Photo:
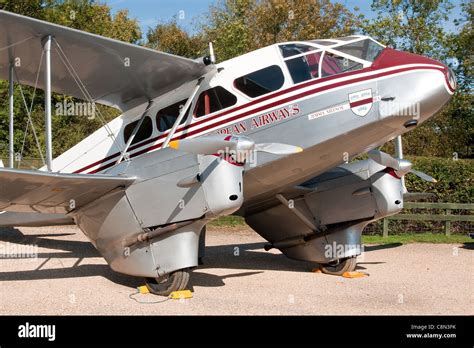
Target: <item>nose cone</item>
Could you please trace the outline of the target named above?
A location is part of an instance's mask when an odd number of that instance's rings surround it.
[[[457,82],[455,74],[452,69],[445,66],[446,70],[446,71],[448,86],[450,89],[453,94],[457,86]]]
[[[390,105],[382,100],[380,106],[380,113],[381,117],[401,116],[407,116],[402,122],[406,122],[410,116],[417,121],[410,124],[419,124],[438,113],[442,108],[451,98],[456,88],[456,79],[453,71],[443,64],[435,60],[422,56],[406,52],[386,48],[377,59],[371,67],[375,69],[379,69],[384,71],[389,70],[396,73],[391,76],[388,83],[379,83],[379,93],[382,98],[389,96],[391,100]]]

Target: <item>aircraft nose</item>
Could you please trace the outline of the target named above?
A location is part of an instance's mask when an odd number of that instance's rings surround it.
[[[380,61],[374,62],[375,67],[381,69],[388,68],[397,71],[394,77],[385,83],[379,84],[379,92],[381,97],[380,112],[381,117],[402,116],[406,116],[403,121],[411,126],[422,123],[439,112],[442,108],[451,98],[456,88],[456,78],[454,72],[445,65],[437,61],[423,56],[391,49],[385,49]],[[412,117],[415,121],[410,120]]]
[[[422,66],[419,73],[420,79],[420,87],[417,91],[419,100],[419,123],[426,121],[429,118],[434,116],[448,103],[456,89],[457,85],[455,74],[448,66],[436,61],[432,61],[436,63],[431,66],[427,66],[424,72]]]
[[[445,65],[446,71],[447,81],[449,86],[452,91],[453,93],[457,87],[457,83],[456,76],[453,70],[450,68],[446,66]]]

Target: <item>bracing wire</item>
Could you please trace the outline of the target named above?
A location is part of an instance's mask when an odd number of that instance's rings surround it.
[[[28,118],[27,122],[24,136],[20,152],[19,163],[17,164],[21,164],[22,158],[27,136],[28,130],[28,125],[31,125],[32,130],[35,140],[43,165],[46,165],[37,134],[31,117],[31,113],[33,108],[36,91],[39,78],[40,69],[44,53],[42,50],[42,52],[37,71],[33,93],[31,100],[30,108],[28,106],[26,100],[17,71],[14,68],[14,72],[16,79],[19,83],[19,87],[23,102]]]
[[[57,41],[53,39],[56,45],[59,49],[59,51],[57,50],[58,55],[68,71],[70,73],[80,90],[86,100],[92,103],[96,103],[95,102],[77,73],[66,55]],[[100,120],[109,136],[112,140],[115,145],[120,152],[123,153],[123,149],[117,141],[114,132],[110,128],[104,118],[99,109],[97,108],[98,115]]]

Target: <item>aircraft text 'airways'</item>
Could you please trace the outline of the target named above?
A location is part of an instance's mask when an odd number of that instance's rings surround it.
[[[297,115],[300,113],[300,107],[296,104],[286,106],[270,112],[253,117],[249,120],[245,120],[233,125],[220,129],[215,132],[217,134],[241,134],[245,132],[249,129],[256,129],[270,125],[279,122]]]

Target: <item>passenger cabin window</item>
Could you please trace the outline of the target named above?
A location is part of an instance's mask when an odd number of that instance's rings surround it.
[[[354,61],[350,59],[343,57],[327,52],[323,56],[321,69],[322,77],[333,75],[355,70],[362,69],[362,64]]]
[[[303,56],[287,60],[286,63],[291,76],[294,83],[298,83],[315,78],[319,78],[319,63],[321,55],[321,52],[315,52]]]
[[[316,50],[316,48],[312,46],[296,43],[292,43],[290,44],[284,44],[279,46],[282,56],[285,58],[300,54],[311,51]]]
[[[369,39],[363,40],[351,43],[336,47],[334,49],[352,56],[368,61],[373,62],[383,50],[384,47]]]
[[[172,127],[178,117],[180,112],[186,103],[187,99],[185,99],[166,107],[158,111],[156,115],[156,123],[157,127],[160,132],[164,132]],[[186,120],[188,115],[185,115],[180,123],[183,124]]]
[[[284,82],[284,77],[282,71],[279,66],[273,65],[260,70],[259,70],[235,79],[234,84],[235,88],[247,95],[253,98],[275,91],[279,89],[283,86]]]
[[[205,91],[201,93],[196,104],[193,114],[196,117],[201,117],[218,111],[224,109],[233,105],[237,103],[237,98],[231,93],[222,87],[220,86],[216,86]]]
[[[151,117],[145,116],[142,123],[135,136],[131,143],[134,144],[140,142],[149,138],[152,135],[153,129]],[[125,126],[123,134],[124,136],[124,142],[127,143],[131,136],[135,128],[141,120],[137,120]]]

